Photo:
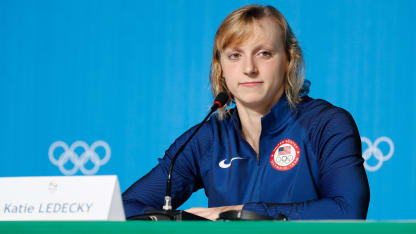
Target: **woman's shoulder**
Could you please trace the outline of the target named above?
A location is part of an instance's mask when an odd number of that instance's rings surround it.
[[[325,100],[321,99],[315,99],[308,96],[305,96],[298,105],[296,110],[302,114],[308,115],[312,115],[309,117],[313,117],[324,118],[326,117],[329,118],[335,114],[336,116],[341,115],[351,115],[348,111],[343,108],[336,106],[329,102]]]
[[[325,100],[321,99],[314,99],[308,96],[305,96],[296,108],[298,113],[299,118],[310,123],[310,126],[320,126],[322,127],[329,124],[333,125],[337,125],[340,127],[345,126],[354,127],[355,129],[356,125],[352,115],[348,111],[343,108],[336,106],[329,102]]]

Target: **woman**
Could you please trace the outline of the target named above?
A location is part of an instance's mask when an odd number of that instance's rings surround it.
[[[301,50],[293,33],[281,13],[271,6],[248,5],[234,11],[222,22],[215,37],[210,79],[214,96],[225,90],[231,98],[226,107],[219,110],[217,114],[204,125],[177,159],[174,170],[172,194],[174,208],[179,206],[196,190],[204,187],[208,200],[208,208],[190,208],[188,212],[214,220],[222,211],[244,209],[277,218],[280,213],[291,219],[365,219],[369,201],[369,189],[361,155],[361,143],[358,131],[353,119],[349,113],[322,100],[317,100],[302,95],[301,88],[303,84],[303,60]],[[127,217],[139,214],[149,209],[161,209],[164,199],[165,182],[171,158],[196,127],[194,127],[178,138],[153,170],[129,188],[122,196]],[[235,108],[229,107],[235,102]]]

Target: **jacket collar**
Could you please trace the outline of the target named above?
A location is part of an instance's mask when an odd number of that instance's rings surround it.
[[[277,103],[272,107],[270,112],[263,116],[261,120],[262,126],[262,133],[270,133],[274,132],[278,130],[285,125],[289,118],[294,112],[291,108],[287,99],[286,95],[283,93],[281,97]],[[232,112],[231,119],[235,128],[241,131],[241,123],[238,115],[238,111],[237,108]]]

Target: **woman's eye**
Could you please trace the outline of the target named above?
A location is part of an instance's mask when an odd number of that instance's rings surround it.
[[[263,57],[272,57],[272,53],[268,51],[260,51],[259,55]]]
[[[238,60],[236,59],[240,58],[240,54],[238,53],[233,53],[228,56],[230,58],[228,59],[234,60]]]

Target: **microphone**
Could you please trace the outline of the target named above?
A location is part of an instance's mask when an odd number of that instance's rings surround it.
[[[172,175],[173,167],[178,156],[189,142],[211,115],[214,112],[219,108],[225,105],[227,102],[229,98],[228,94],[225,92],[220,92],[216,97],[214,101],[210,111],[201,123],[200,122],[195,130],[183,145],[179,149],[172,159],[170,166],[169,171],[167,182],[166,192],[165,199],[165,205],[163,206],[163,210],[167,211],[172,210],[171,201],[171,183],[172,183],[171,179]]]
[[[225,105],[227,102],[229,98],[228,94],[226,92],[222,92],[218,94],[215,99],[212,106],[211,107],[211,111],[213,112],[217,110],[219,108]],[[211,113],[207,115],[209,116]]]
[[[199,130],[202,126],[208,119],[214,111],[223,106],[228,102],[229,98],[228,94],[225,92],[220,92],[216,97],[210,109],[210,111],[203,120],[203,121],[198,124],[197,127],[191,135],[179,149],[176,153],[172,159],[169,169],[168,178],[166,184],[166,189],[165,202],[163,207],[163,211],[154,211],[156,210],[146,212],[145,215],[141,215],[129,218],[129,220],[155,220],[153,221],[162,220],[208,220],[204,218],[184,211],[172,210],[171,200],[172,202],[171,194],[172,178],[173,168],[177,158],[184,149],[189,142]]]

